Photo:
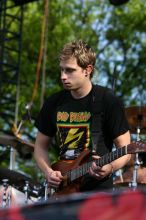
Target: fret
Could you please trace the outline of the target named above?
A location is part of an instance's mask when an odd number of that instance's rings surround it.
[[[82,172],[84,176],[86,172],[86,167],[84,163],[82,166]]]
[[[112,151],[113,156],[113,160],[117,159],[118,153],[118,151],[114,151],[113,153]]]
[[[102,157],[99,159],[98,166],[102,167],[101,166],[103,165],[104,161],[104,157]]]
[[[109,155],[111,154],[107,154],[105,161],[106,165],[107,164],[110,162],[111,162]]]
[[[71,170],[70,173],[70,180],[72,181],[76,179],[77,177],[76,176],[76,172],[75,171],[77,170]]]
[[[120,156],[124,155],[121,153],[123,153],[121,148],[119,149],[118,150],[119,156]]]
[[[122,156],[121,154],[122,154],[121,148],[120,148],[117,150],[118,154],[116,159]]]
[[[83,171],[82,173],[82,167],[80,165],[79,170],[79,176],[80,178],[83,174],[82,175]]]
[[[71,170],[69,170],[66,174],[68,179],[71,180]]]
[[[79,168],[77,168],[76,171],[76,177],[79,178]]]
[[[79,166],[77,169],[78,170],[77,175],[78,173],[78,179],[81,175],[81,172],[80,174],[81,170]]]
[[[91,166],[92,162],[92,161],[90,161],[87,163],[86,172],[86,174]]]
[[[86,172],[86,168],[85,164],[87,163],[83,164],[82,168],[83,172],[83,174],[84,176]]]

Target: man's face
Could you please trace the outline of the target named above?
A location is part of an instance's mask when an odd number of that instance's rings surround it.
[[[61,61],[60,63],[61,75],[61,80],[65,89],[71,90],[75,90],[83,86],[86,79],[87,81],[87,77],[85,77],[86,73],[86,69],[81,68],[77,63],[76,58],[71,58],[65,61]]]

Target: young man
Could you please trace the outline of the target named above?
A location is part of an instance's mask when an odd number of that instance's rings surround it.
[[[96,59],[96,53],[84,42],[80,40],[65,45],[60,54],[60,59],[61,79],[64,89],[48,98],[45,102],[36,121],[36,126],[38,129],[38,133],[36,138],[34,156],[39,168],[41,169],[45,176],[49,186],[53,188],[58,188],[64,178],[60,170],[53,170],[48,159],[48,148],[52,137],[57,134],[59,141],[60,154],[59,157],[65,161],[73,160],[79,157],[80,154],[88,149],[96,151],[97,156],[93,156],[94,161],[92,162],[87,174],[84,177],[80,186],[80,191],[98,190],[105,189],[112,187],[112,178],[111,174],[115,171],[123,167],[130,160],[130,155],[123,156],[109,163],[101,165],[96,165],[96,159],[111,151],[114,143],[117,148],[130,144],[130,137],[128,124],[124,113],[124,109],[119,99],[109,89],[93,85],[91,79],[94,71],[94,67]]]

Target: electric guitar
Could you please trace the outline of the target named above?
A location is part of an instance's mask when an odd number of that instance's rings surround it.
[[[79,190],[81,182],[81,177],[85,176],[88,172],[90,166],[93,161],[90,150],[85,150],[74,160],[61,160],[56,163],[53,164],[52,167],[53,170],[60,170],[63,176],[63,180],[59,187],[55,192],[55,194],[59,195],[63,195],[76,192],[79,192]],[[137,141],[125,146],[117,149],[111,152],[104,155],[95,161],[97,166],[101,166],[101,167],[125,155],[130,154],[142,153],[146,152],[146,143],[141,141]]]

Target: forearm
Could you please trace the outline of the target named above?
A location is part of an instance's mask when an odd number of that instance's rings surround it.
[[[35,144],[34,155],[34,157],[38,166],[44,174],[47,181],[50,187],[57,188],[61,182],[63,177],[61,174],[61,172],[59,171],[52,170],[52,169],[49,162],[48,155],[48,147],[50,142],[50,138],[49,137],[45,135],[40,132],[38,132]]]
[[[36,146],[34,153],[34,158],[38,166],[42,172],[43,172],[45,176],[50,172],[52,172],[51,166],[49,162],[48,155],[48,151],[44,149],[37,147]]]
[[[132,155],[128,154],[124,156],[123,156],[120,158],[116,160],[111,162],[110,164],[112,165],[112,172],[114,172],[124,167],[129,161],[131,157],[131,156]]]
[[[40,132],[38,132],[35,143],[34,154],[34,158],[38,166],[45,175],[45,176],[49,173],[47,172],[51,172],[52,170],[50,166],[49,160],[48,157],[48,150],[50,142],[50,138],[49,137],[45,135]]]
[[[131,141],[131,137],[129,131],[126,132],[126,133],[118,137],[114,140],[114,142],[117,148],[119,148],[129,145]],[[131,156],[132,155],[128,154],[124,156],[123,156],[116,160],[112,162],[113,167],[114,171],[115,171],[122,168],[123,167],[128,163],[131,158]]]

